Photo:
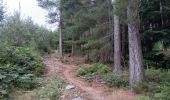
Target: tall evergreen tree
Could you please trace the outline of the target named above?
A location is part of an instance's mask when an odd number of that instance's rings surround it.
[[[129,78],[130,88],[132,89],[139,86],[139,84],[143,81],[144,77],[143,59],[142,53],[141,42],[139,34],[139,27],[140,23],[139,16],[139,1],[137,0],[128,0],[127,14],[128,16],[128,26],[129,42],[129,64],[130,80]]]
[[[0,23],[4,18],[5,11],[4,8],[3,0],[0,0]]]
[[[60,11],[59,15],[60,13],[59,17],[60,15],[59,29],[60,27],[59,38],[59,50],[60,58],[63,58],[63,17],[62,19],[63,15],[63,11],[61,5],[63,4],[63,0],[60,0],[60,6],[59,13]]]
[[[114,12],[115,10],[114,19],[114,27],[113,25],[114,29],[114,72],[117,73],[121,72],[122,67],[121,66],[121,41],[120,26],[120,20],[119,16],[116,12],[118,11],[117,7],[118,5],[117,4],[118,0],[113,0]]]
[[[64,57],[63,56],[63,24],[64,26],[63,21],[63,9],[62,5],[63,7],[63,1],[65,0],[37,0],[39,4],[39,6],[49,11],[48,12],[49,23],[54,23],[59,22],[59,48],[60,58]]]

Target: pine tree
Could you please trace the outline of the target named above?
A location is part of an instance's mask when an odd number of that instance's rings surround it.
[[[129,42],[129,67],[130,77],[129,81],[130,85],[130,87],[133,91],[133,88],[138,87],[144,79],[144,75],[143,60],[141,44],[141,42],[139,34],[139,4],[138,0],[128,0],[128,6],[127,10],[128,20],[128,26]]]
[[[0,0],[0,22],[4,19],[5,11],[4,7],[3,0]]]
[[[59,49],[60,59],[64,58],[63,57],[63,20],[62,16],[63,18],[63,13],[61,5],[62,5],[63,1],[64,0],[60,0],[60,10],[59,8],[60,16],[59,27],[60,25],[59,29],[60,27],[59,36]]]
[[[64,26],[63,21],[63,9],[62,5],[63,7],[63,1],[65,0],[37,0],[39,4],[39,6],[47,10],[48,12],[49,23],[53,23],[51,24],[58,22],[59,22],[59,50],[60,58],[63,58],[63,24]]]
[[[114,27],[113,25],[114,29],[114,72],[116,73],[120,73],[122,69],[121,62],[121,40],[120,25],[120,19],[118,13],[115,13],[118,12],[117,6],[118,6],[117,2],[119,1],[117,0],[113,0],[114,6],[113,4],[115,12],[114,16]]]

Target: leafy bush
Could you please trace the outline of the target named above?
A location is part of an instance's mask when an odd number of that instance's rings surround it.
[[[114,74],[113,73],[109,73],[105,75],[104,76],[104,81],[106,81],[106,84],[110,87],[116,86],[117,87],[127,87],[128,85],[128,80],[126,80],[122,77]]]
[[[34,76],[32,75],[34,74],[25,74],[27,75],[20,76],[15,85],[17,87],[23,89],[31,89],[35,87],[37,83],[37,82]]]
[[[149,81],[153,81],[156,82],[154,81],[159,82],[161,81],[161,75],[164,73],[160,70],[162,69],[149,69],[145,71],[146,75],[146,80]]]
[[[143,93],[145,91],[146,94],[149,89],[148,87],[148,83],[144,82],[141,83],[137,85],[139,86],[134,86],[132,91],[137,94]]]
[[[93,64],[92,66],[88,67],[80,67],[77,72],[78,76],[83,76],[83,77],[86,81],[90,82],[94,79],[92,78],[95,72],[97,74],[105,81],[106,81],[106,84],[110,87],[114,86],[121,87],[127,87],[128,85],[128,80],[126,76],[122,74],[122,75],[119,76],[112,73],[108,66],[101,64]]]
[[[138,93],[142,93],[146,94],[146,96],[140,97],[139,100],[153,100],[151,99],[158,100],[170,100],[170,91],[169,93],[170,87],[170,72],[164,70],[158,69],[152,69],[154,68],[145,70],[145,82],[144,82],[139,86],[134,88],[134,92]],[[100,64],[95,64],[89,67],[84,67],[86,68],[81,67],[78,71],[78,75],[81,76],[87,81],[91,82],[93,79],[93,75],[96,74],[100,75],[101,77],[109,87],[115,86],[118,87],[128,87],[128,75],[127,71],[123,71],[123,73],[118,75],[113,73],[109,70],[107,66]]]
[[[58,35],[57,37],[57,32],[53,32],[45,28],[46,27],[39,26],[33,22],[30,18],[24,19],[22,19],[18,18],[19,14],[20,13],[15,12],[14,15],[7,17],[3,24],[4,25],[0,27],[0,76],[0,98],[3,97],[8,98],[8,94],[13,91],[13,88],[24,89],[31,89],[35,87],[37,82],[36,78],[42,74],[43,70],[43,65],[40,57],[39,56],[44,54],[49,53],[53,50],[52,49],[56,48]]]
[[[101,64],[93,64],[92,66],[88,67],[80,67],[77,72],[78,75],[81,76],[89,74],[97,73],[102,75],[103,74],[110,72],[109,68],[108,67],[108,66]]]
[[[90,82],[92,82],[93,81],[92,74],[88,74],[84,76],[85,81]]]
[[[87,73],[87,69],[82,67],[80,67],[77,72],[77,75],[82,76],[86,75]]]
[[[162,86],[161,88],[161,92],[154,94],[154,98],[156,98],[158,100],[170,100],[170,86]]]
[[[145,59],[145,65],[147,66],[151,66],[153,68],[159,68],[166,69],[170,69],[170,58],[169,51],[162,52],[164,51],[160,50],[157,50],[159,51],[153,51],[149,53],[146,53],[145,57],[146,61]]]
[[[152,82],[148,82],[147,85],[147,89],[149,90],[146,90],[153,93],[157,92],[160,92],[160,85],[158,83]]]
[[[108,66],[101,64],[96,64],[95,66],[94,64],[94,68],[96,65],[97,69],[97,72],[101,74],[105,74],[109,72],[110,72],[110,70]]]
[[[169,100],[170,98],[170,91],[169,93],[170,87],[170,76],[169,78],[170,73],[164,70],[158,69],[148,69],[145,71],[146,75],[146,81],[140,86],[136,88],[135,87],[135,92],[140,93],[141,93],[141,92],[146,94],[147,98],[149,95],[150,99],[148,100],[153,100],[151,99],[158,100]]]
[[[1,48],[0,51],[0,85],[1,83],[0,90],[0,94],[7,96],[13,87],[14,88],[31,89],[35,87],[36,81],[36,76],[41,74],[42,72],[43,66],[42,62],[39,57],[37,53],[33,52],[31,49],[27,48],[20,47],[16,47],[12,46],[14,47],[9,47]]]

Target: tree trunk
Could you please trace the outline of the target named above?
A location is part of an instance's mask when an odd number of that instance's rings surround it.
[[[63,41],[63,28],[62,15],[62,8],[60,8],[60,24],[59,22],[60,26],[59,37],[59,51],[60,57],[62,60],[63,56],[63,43],[62,45]],[[62,4],[62,0],[60,0],[60,7]]]
[[[116,73],[120,73],[122,68],[121,63],[121,42],[120,27],[120,21],[119,16],[115,14],[114,17],[114,72]],[[118,1],[115,1],[115,5],[114,6],[115,10],[117,10],[115,6],[116,6],[116,2]]]
[[[161,20],[162,28],[164,26],[164,22],[163,15],[163,11],[162,0],[160,0],[160,8]]]
[[[120,27],[119,16],[114,16],[114,72],[118,73],[119,71],[120,73],[122,68],[121,63],[121,40],[120,31]]]
[[[122,67],[125,67],[126,66],[125,62],[126,52],[127,48],[126,50],[127,36],[127,25],[126,24],[122,24],[121,28],[122,26],[121,31],[122,29],[121,34],[121,42],[122,40],[121,45],[121,53],[122,55],[121,54],[122,63]]]
[[[141,82],[143,81],[144,77],[143,59],[142,55],[142,51],[140,38],[139,33],[139,18],[138,1],[136,0],[129,0],[128,3],[127,13],[128,17],[128,27],[129,43],[129,64],[130,80],[129,78],[130,89],[133,90],[133,88],[134,88],[140,85]]]
[[[72,51],[71,53],[73,57],[74,55],[74,45],[76,45],[72,43]],[[72,42],[74,41],[74,37],[72,35]]]
[[[63,43],[62,45],[63,38],[62,25],[62,21],[60,21],[60,26],[59,39],[59,50],[60,58],[63,58]],[[61,20],[61,19],[60,18],[60,20]]]

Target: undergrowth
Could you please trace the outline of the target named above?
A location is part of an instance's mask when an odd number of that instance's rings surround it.
[[[101,64],[93,64],[92,66],[88,67],[80,67],[77,72],[77,75],[83,77],[86,81],[91,82],[93,81],[93,75],[97,74],[98,75],[101,77],[104,82],[105,80],[106,85],[108,85],[110,87],[116,86],[117,87],[127,87],[128,83],[127,79],[127,75],[117,75],[113,73],[112,72],[109,68],[108,66]]]
[[[139,97],[139,100],[170,100],[170,72],[164,70],[158,69],[149,69],[145,70],[145,80],[142,85],[134,88],[134,92],[137,93],[145,94],[145,96],[143,96]],[[77,72],[77,75],[84,78],[87,81],[91,82],[93,81],[93,77],[94,73],[100,75],[103,80],[104,82],[105,80],[106,85],[110,87],[119,87],[128,88],[128,74],[129,74],[127,70],[123,71],[123,73],[118,75],[119,74],[114,74],[106,65],[100,64],[95,64],[88,67],[80,67]]]
[[[66,82],[64,80],[58,79],[51,79],[45,82],[46,85],[42,87],[41,88],[36,90],[35,92],[34,90],[34,94],[35,98],[37,98],[39,100],[58,100],[61,95],[61,92],[63,87]]]
[[[146,79],[144,83],[142,84],[143,85],[135,89],[135,92],[139,93],[143,93],[147,95],[144,97],[149,98],[151,98],[148,100],[170,100],[170,90],[169,92],[170,88],[170,72],[164,70],[158,69],[149,69],[145,71],[146,75]]]
[[[37,83],[36,78],[42,74],[43,70],[43,66],[44,66],[39,56],[39,54],[34,51],[30,50],[32,49],[21,47],[17,47],[11,46],[9,47],[5,47],[0,49],[0,87],[0,97],[4,99],[8,99],[9,97],[9,93],[12,92],[13,92],[14,88],[17,89],[21,89],[26,90],[35,88]]]

